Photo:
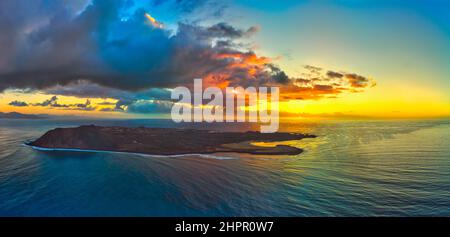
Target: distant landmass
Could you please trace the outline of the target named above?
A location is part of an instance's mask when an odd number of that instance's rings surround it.
[[[46,133],[41,137],[35,141],[27,144],[34,147],[52,149],[71,149],[124,152],[160,155],[197,154],[206,154],[222,152],[233,152],[266,155],[293,155],[300,154],[303,150],[299,148],[285,145],[272,146],[260,146],[252,145],[251,142],[274,142],[294,140],[299,140],[305,138],[314,138],[314,135],[293,133],[225,132],[220,132],[204,130],[165,128],[149,128],[141,127],[137,128],[121,127],[104,127],[91,125],[74,128],[57,128]]]
[[[44,118],[44,117],[37,115],[28,114],[24,114],[16,112],[5,113],[1,112],[0,113],[0,119],[40,119]]]

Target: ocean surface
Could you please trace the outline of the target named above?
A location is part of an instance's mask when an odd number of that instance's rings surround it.
[[[413,121],[341,121],[291,122],[282,125],[282,131],[299,132],[315,134],[316,138],[281,143],[302,147],[306,152],[296,156],[257,156],[238,154],[218,154],[211,156],[188,155],[167,157],[101,152],[37,151],[23,144],[37,138],[48,130],[57,127],[70,127],[86,124],[161,127],[174,127],[170,121],[160,120],[96,120],[51,120],[0,120],[0,216],[450,216],[450,120]],[[239,127],[218,127],[214,130],[239,130],[251,129],[250,124]],[[197,124],[196,128],[207,128]]]

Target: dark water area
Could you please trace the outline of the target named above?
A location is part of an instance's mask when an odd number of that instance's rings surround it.
[[[450,120],[341,121],[291,122],[282,124],[281,131],[308,133],[319,135],[315,138],[278,143],[304,148],[305,152],[295,156],[259,156],[240,154],[191,155],[166,157],[104,152],[38,151],[23,144],[56,127],[69,127],[92,124],[108,126],[191,127],[202,129],[241,131],[255,129],[250,125],[225,124],[220,126],[200,124],[192,125],[176,125],[167,120],[50,120],[0,120],[0,216],[375,216],[450,216]]]

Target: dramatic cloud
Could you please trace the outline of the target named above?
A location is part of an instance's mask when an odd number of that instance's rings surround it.
[[[357,92],[374,83],[368,78],[352,73],[325,72],[321,67],[305,66],[309,73],[303,78],[291,78],[268,57],[260,56],[245,47],[243,42],[258,31],[258,27],[240,29],[222,21],[208,26],[187,22],[179,23],[176,32],[161,27],[156,15],[151,17],[142,0],[110,0],[74,1],[67,5],[65,1],[51,0],[1,0],[0,5],[0,86],[0,91],[11,89],[38,90],[51,95],[68,95],[83,98],[110,98],[118,101],[114,108],[109,110],[137,112],[163,109],[168,106],[170,91],[166,88],[173,88],[181,85],[190,87],[194,78],[203,78],[205,86],[218,86],[222,88],[229,86],[281,86],[282,98],[309,99],[329,98],[344,92]],[[153,0],[151,6],[156,7],[169,5],[181,13],[191,12],[211,1],[176,0],[168,1]],[[96,108],[90,104],[70,105],[59,104],[57,96],[45,101],[31,106],[55,107],[71,109],[91,109]],[[20,106],[17,100],[10,105]]]
[[[12,101],[8,104],[11,106],[20,107],[27,107],[28,105],[27,103],[22,101],[17,101],[18,100],[14,101]]]
[[[201,33],[206,34],[202,36],[207,39],[212,38],[228,38],[233,39],[238,38],[247,37],[251,36],[259,30],[258,27],[250,27],[248,30],[244,31],[240,29],[237,29],[227,24],[222,22],[214,25],[206,29],[208,30]]]

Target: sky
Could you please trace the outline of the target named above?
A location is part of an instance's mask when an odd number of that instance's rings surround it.
[[[315,1],[300,0],[274,1],[237,0],[231,1],[207,0],[70,0],[1,0],[0,8],[0,112],[15,111],[25,113],[137,118],[167,115],[172,105],[170,90],[178,86],[190,86],[194,78],[204,78],[204,85],[224,88],[228,86],[280,86],[280,111],[283,116],[307,118],[433,118],[450,117],[450,33],[450,2],[442,0],[420,1],[355,0]]]

